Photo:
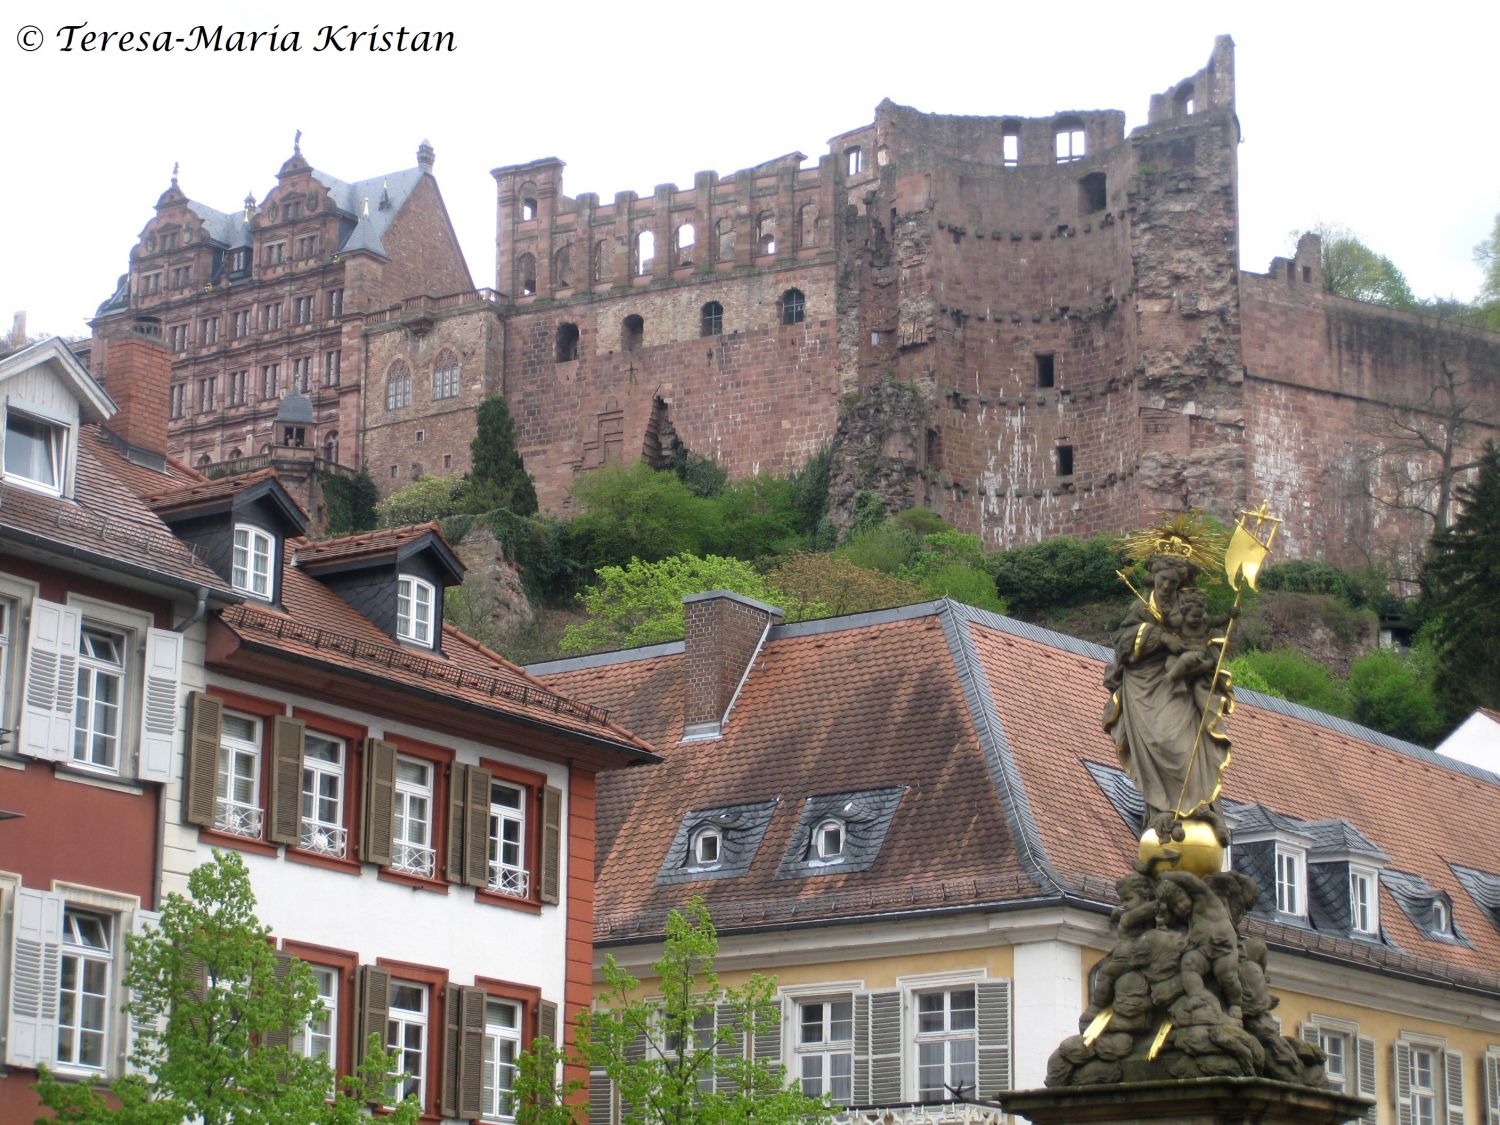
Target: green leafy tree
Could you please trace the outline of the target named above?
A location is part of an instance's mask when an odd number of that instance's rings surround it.
[[[1396,308],[1412,309],[1419,305],[1405,277],[1388,257],[1375,253],[1347,228],[1320,224],[1316,231],[1321,239],[1321,261],[1324,290],[1337,295]]]
[[[525,468],[517,446],[513,420],[504,396],[494,395],[487,398],[479,405],[476,416],[476,432],[471,444],[471,470],[461,500],[462,510],[475,513],[505,508],[521,516],[536,514],[538,506],[533,480]]]
[[[921,547],[921,537],[891,521],[884,521],[856,531],[845,544],[837,549],[837,553],[857,566],[894,575],[902,574],[911,564]]]
[[[773,587],[804,605],[816,604],[833,616],[863,612],[914,603],[923,599],[923,589],[904,578],[855,565],[847,556],[830,553],[795,552],[769,573],[768,578]]]
[[[603,969],[604,986],[594,1011],[580,1011],[579,1052],[589,1065],[602,1072],[619,1089],[624,1125],[810,1125],[829,1120],[833,1111],[829,1102],[803,1094],[780,1064],[743,1049],[742,1037],[780,1036],[772,979],[756,974],[739,988],[722,988],[713,968],[719,945],[711,919],[701,899],[694,898],[682,914],[673,909],[666,924],[662,957],[653,963],[655,1002],[637,998],[641,983],[609,957]]]
[[[129,961],[124,982],[132,997],[127,1010],[138,1032],[131,1056],[138,1073],[116,1079],[106,1088],[62,1081],[44,1069],[36,1086],[42,1105],[54,1112],[53,1120],[83,1125],[176,1125],[190,1119],[206,1125],[352,1125],[362,1119],[366,1104],[384,1102],[390,1095],[392,1061],[374,1040],[359,1073],[335,1094],[334,1074],[322,1059],[300,1056],[289,1047],[290,1033],[306,1025],[322,1008],[309,968],[298,960],[282,968],[254,911],[255,902],[245,862],[235,852],[220,852],[189,875],[189,897],[170,895],[157,926],[128,939]],[[421,1111],[410,1098],[384,1119],[395,1125],[412,1125]]]
[[[1398,738],[1430,746],[1447,730],[1432,689],[1430,670],[1420,656],[1404,656],[1389,650],[1376,650],[1352,661],[1348,683],[1351,716],[1355,721]]]
[[[354,477],[328,476],[321,479],[326,515],[326,529],[330,536],[353,534],[373,529],[377,526],[378,489],[367,471],[363,469]]]
[[[1279,648],[1267,651],[1258,650],[1247,652],[1231,660],[1229,664],[1235,682],[1245,686],[1253,686],[1262,692],[1341,717],[1349,717],[1349,706],[1345,685],[1326,668],[1295,649]]]
[[[931,598],[947,597],[1001,614],[1007,611],[1006,602],[996,594],[995,579],[984,569],[985,561],[979,536],[948,529],[924,535],[921,548],[901,574],[918,584],[925,595]]]
[[[1486,446],[1473,481],[1456,487],[1459,513],[1451,528],[1433,535],[1430,553],[1422,569],[1422,604],[1428,624],[1423,636],[1430,638],[1436,657],[1435,683],[1447,719],[1454,724],[1476,707],[1500,708],[1500,584],[1500,451],[1492,441]]]
[[[1097,536],[1086,540],[1063,536],[1041,542],[990,554],[985,565],[994,577],[998,595],[1006,601],[1012,613],[1033,621],[1043,612],[1101,601],[1117,601],[1130,596],[1116,572],[1130,565],[1116,542],[1107,536]]]
[[[1481,301],[1486,302],[1500,303],[1500,214],[1497,214],[1490,234],[1474,248],[1474,259],[1484,272],[1480,292]]]
[[[695,495],[675,474],[638,463],[628,467],[608,466],[582,477],[574,486],[572,496],[577,513],[569,530],[581,561],[590,571],[606,566],[622,566],[635,557],[650,562],[683,553],[705,554],[718,540],[720,532],[718,510],[712,501]]]
[[[376,506],[379,526],[384,528],[399,527],[443,518],[459,511],[466,483],[461,478],[422,476],[407,486],[391,494]]]
[[[681,638],[685,630],[683,597],[722,588],[780,607],[794,620],[815,615],[819,607],[805,606],[788,598],[748,564],[740,560],[711,555],[701,557],[686,553],[655,561],[632,559],[625,567],[603,566],[597,573],[597,582],[578,595],[588,614],[587,622],[566,628],[560,646],[563,652],[579,653],[660,643]]]

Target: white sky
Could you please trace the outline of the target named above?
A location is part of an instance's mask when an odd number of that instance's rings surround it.
[[[1420,5],[1320,3],[1197,4],[1058,2],[838,3],[810,0],[779,6],[507,1],[485,4],[363,2],[164,3],[13,0],[0,27],[0,108],[9,140],[0,189],[6,236],[0,252],[0,335],[24,308],[30,334],[77,334],[128,266],[128,253],[177,163],[188,196],[228,212],[248,193],[265,196],[300,127],[304,155],[318,168],[350,181],[412,166],[423,137],[436,148],[436,173],[477,285],[494,285],[495,187],[489,169],[553,154],[567,162],[566,194],[691,185],[695,170],[732,171],[790,151],[822,155],[829,137],[868,122],[883,96],[934,113],[1040,116],[1071,109],[1124,109],[1129,130],[1144,123],[1149,97],[1205,65],[1216,33],[1232,34],[1237,46],[1243,268],[1260,271],[1294,244],[1289,232],[1324,222],[1346,225],[1403,269],[1418,296],[1474,297],[1481,276],[1470,255],[1500,212],[1500,146],[1494,142],[1495,44],[1500,5],[1439,0]],[[88,30],[168,30],[185,36],[194,25],[302,33],[297,53],[60,52],[58,28],[88,21]],[[454,31],[453,54],[314,53],[319,27]],[[18,29],[30,23],[46,35],[39,51],[21,51]]]

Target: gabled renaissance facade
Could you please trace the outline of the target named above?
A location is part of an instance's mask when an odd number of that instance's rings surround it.
[[[1135,856],[1141,804],[1100,727],[1107,649],[946,601],[788,626],[773,609],[724,592],[689,599],[685,642],[533,666],[548,685],[614,711],[661,750],[661,764],[608,777],[601,789],[596,944],[649,983],[667,911],[703,895],[721,936],[720,976],[729,985],[758,970],[778,978],[781,1035],[743,1047],[781,1060],[810,1093],[825,1093],[857,1117],[915,1120],[983,1115],[947,1102],[955,1088],[985,1100],[1001,1089],[1040,1087],[1052,1048],[1077,1031],[1094,970],[1111,944],[1107,915]],[[1283,1031],[1320,1042],[1334,1087],[1376,1099],[1370,1125],[1489,1120],[1500,1102],[1500,877],[1490,842],[1500,825],[1500,777],[1323,714],[1246,691],[1227,725],[1234,747],[1223,804],[1234,831],[1232,866],[1256,878],[1262,891],[1245,925],[1269,945],[1271,982]],[[595,1125],[619,1113],[606,1086],[591,1100]]]

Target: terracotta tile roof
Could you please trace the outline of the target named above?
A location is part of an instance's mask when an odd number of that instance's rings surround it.
[[[125,483],[138,475],[112,443],[91,426],[80,428],[74,499],[66,500],[0,481],[0,539],[28,539],[43,547],[81,552],[166,579],[173,585],[206,587],[234,600],[239,597],[184,544],[178,540]]]
[[[254,472],[211,479],[206,477],[180,486],[143,497],[146,504],[154,511],[161,513],[196,507],[235,495],[263,481],[277,479],[274,468],[267,467]],[[306,520],[306,514],[289,494],[287,499]]]
[[[298,564],[305,566],[356,558],[377,556],[394,551],[428,534],[433,534],[442,539],[438,522],[431,521],[427,523],[397,528],[379,530],[317,541],[302,539],[293,541]]]

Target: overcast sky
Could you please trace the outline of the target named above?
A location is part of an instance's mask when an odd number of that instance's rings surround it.
[[[732,171],[796,149],[816,159],[831,136],[869,122],[882,97],[936,113],[1041,116],[1065,110],[1123,109],[1129,130],[1144,123],[1149,97],[1205,65],[1216,33],[1230,33],[1237,46],[1242,267],[1260,272],[1294,244],[1290,233],[1323,222],[1345,225],[1403,269],[1418,296],[1474,297],[1481,276],[1471,257],[1500,210],[1500,148],[1494,137],[1496,4],[1440,1],[1417,5],[1282,4],[906,3],[681,4],[360,2],[163,3],[12,0],[0,36],[0,102],[9,139],[0,199],[7,230],[0,256],[0,334],[22,308],[31,334],[78,334],[128,266],[128,253],[180,161],[180,186],[190,197],[227,212],[267,193],[300,128],[303,153],[315,167],[350,181],[412,166],[424,137],[436,148],[436,174],[477,286],[494,285],[495,167],[552,155],[566,161],[565,193],[640,191],[668,181],[689,187],[696,170]],[[299,50],[240,52],[82,50],[82,33],[131,30],[189,36],[194,25],[299,34]],[[453,32],[453,53],[317,52],[321,27]],[[88,23],[65,52],[63,25]]]

